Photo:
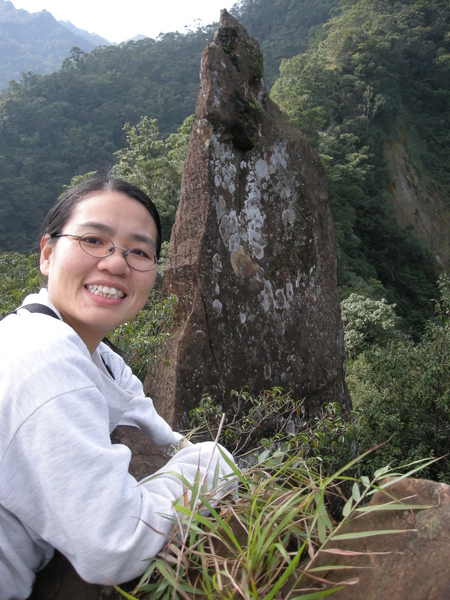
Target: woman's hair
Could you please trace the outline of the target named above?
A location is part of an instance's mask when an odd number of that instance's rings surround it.
[[[156,254],[158,259],[160,255],[161,245],[161,224],[159,214],[152,200],[138,187],[124,180],[115,178],[108,175],[104,176],[97,175],[89,179],[82,181],[75,185],[63,194],[52,207],[48,213],[42,225],[41,238],[46,235],[52,236],[61,232],[69,219],[70,219],[74,209],[77,205],[93,193],[101,191],[115,191],[120,192],[134,199],[143,204],[150,214],[154,221],[157,229]]]

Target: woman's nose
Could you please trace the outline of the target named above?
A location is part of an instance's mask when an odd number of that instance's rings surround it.
[[[107,270],[111,272],[118,273],[124,273],[129,271],[130,269],[125,257],[126,250],[122,248],[118,247],[114,247],[112,253],[105,257],[100,260],[98,264],[98,268],[102,270]]]

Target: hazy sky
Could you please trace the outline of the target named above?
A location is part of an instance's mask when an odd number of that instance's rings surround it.
[[[224,8],[228,10],[235,4],[237,0],[11,0],[16,9],[22,8],[31,13],[46,9],[58,20],[70,21],[74,25],[91,33],[95,33],[114,43],[120,43],[140,34],[155,38],[161,33],[177,31],[184,34],[186,25],[194,30],[199,19],[204,26],[220,20],[220,10]]]

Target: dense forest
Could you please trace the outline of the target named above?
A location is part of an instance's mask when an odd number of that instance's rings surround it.
[[[117,46],[99,47],[89,54],[75,47],[58,72],[45,76],[26,73],[20,83],[12,82],[0,97],[0,201],[2,212],[0,227],[0,250],[28,249],[35,238],[37,225],[53,200],[72,176],[104,167],[114,161],[114,152],[125,145],[125,137],[122,128],[126,122],[135,125],[143,115],[157,120],[162,137],[173,133],[194,110],[199,81],[199,69],[201,52],[213,35],[215,27],[211,26],[183,35],[177,33],[167,34],[158,40],[146,39]],[[264,35],[268,49],[277,47],[276,40],[291,39],[288,57],[306,48],[306,33],[298,43],[290,2],[284,1],[275,5],[271,2],[260,3],[261,16],[253,3],[249,3],[249,13],[255,32]],[[270,52],[265,61],[273,65],[265,70],[269,81],[275,79],[280,59],[270,59]],[[295,10],[298,23],[309,10],[309,3],[300,3]],[[318,19],[327,20],[327,10],[321,10],[315,19],[308,18],[315,28]],[[239,17],[245,25],[246,8],[242,4]],[[331,3],[323,1],[315,3],[326,7]]]
[[[399,138],[409,154],[409,167],[419,175],[421,196],[438,195],[448,216],[450,151],[448,142],[449,120],[449,5],[441,0],[389,2],[385,1],[289,0],[245,0],[235,5],[232,12],[260,42],[264,56],[266,81],[272,96],[290,120],[302,130],[321,157],[326,169],[338,240],[339,260],[339,284],[343,298],[357,290],[395,304],[406,328],[416,334],[432,314],[430,299],[436,296],[435,280],[445,264],[438,264],[427,246],[412,234],[412,228],[397,225],[388,192],[390,177],[385,148]],[[39,225],[49,206],[73,177],[114,165],[128,138],[123,126],[136,127],[143,116],[153,120],[163,141],[173,135],[194,110],[201,52],[216,31],[213,25],[183,35],[176,33],[115,46],[99,47],[88,53],[74,47],[59,70],[49,75],[24,74],[21,83],[12,82],[0,96],[0,250],[30,252],[36,239]]]
[[[384,288],[382,295],[395,304],[400,315],[406,316],[412,329],[419,328],[431,297],[436,297],[432,287],[435,273],[431,252],[411,234],[412,227],[400,228],[395,220],[388,190],[391,176],[386,158],[386,148],[397,140],[406,147],[410,160],[410,168],[421,175],[417,196],[440,195],[448,215],[450,182],[450,148],[448,141],[450,118],[449,23],[450,7],[446,2],[341,2],[306,52],[282,62],[280,74],[272,89],[272,96],[286,114],[307,136],[320,155],[326,168],[339,248],[339,286],[355,291],[360,287],[367,296],[369,280],[381,281]],[[434,219],[446,218],[435,213]],[[448,227],[444,243],[448,244]]]

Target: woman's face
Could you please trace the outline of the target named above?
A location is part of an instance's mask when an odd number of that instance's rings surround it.
[[[155,281],[157,270],[142,272],[129,268],[121,250],[115,250],[112,255],[102,258],[91,257],[82,250],[76,237],[63,237],[51,240],[44,238],[41,244],[40,270],[48,279],[49,298],[67,323],[73,327],[92,353],[104,336],[116,327],[134,317],[144,306]],[[156,247],[157,229],[154,220],[143,204],[121,192],[113,191],[99,191],[91,194],[77,205],[61,233],[80,235],[87,233],[99,233],[111,239],[114,245],[127,249],[141,245]],[[112,294],[96,294],[97,285],[115,289]]]

